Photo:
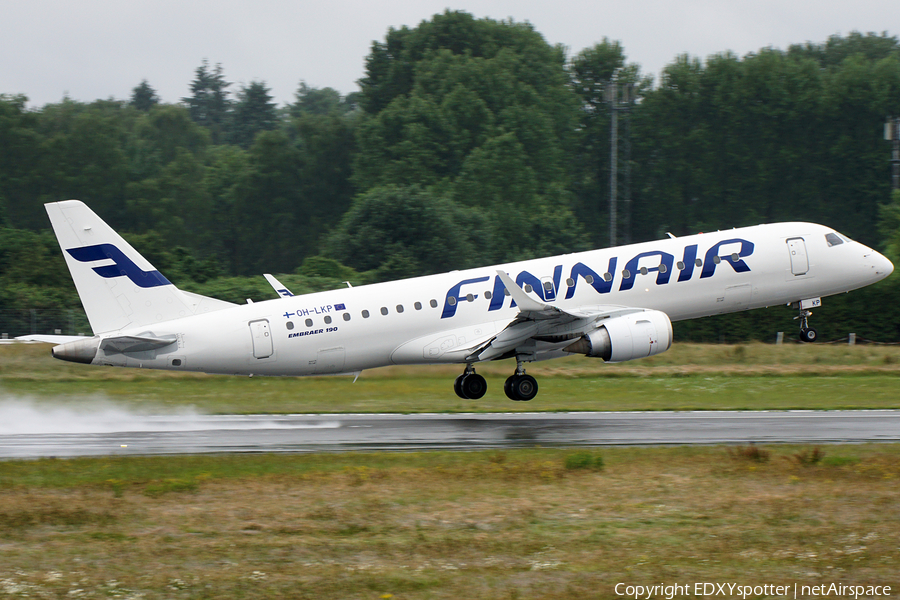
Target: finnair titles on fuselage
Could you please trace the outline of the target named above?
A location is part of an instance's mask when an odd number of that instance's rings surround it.
[[[820,305],[821,298],[866,286],[890,275],[894,266],[882,255],[823,226],[809,223],[779,223],[658,241],[299,296],[295,296],[272,275],[265,275],[280,298],[267,301],[237,305],[179,290],[83,203],[72,200],[45,205],[95,335],[58,345],[52,351],[57,358],[92,364],[246,375],[295,375],[358,374],[361,370],[394,364],[458,363],[466,366],[453,385],[458,396],[474,400],[486,394],[486,380],[475,372],[477,362],[515,357],[516,371],[505,383],[505,393],[513,400],[530,400],[537,394],[537,382],[525,372],[525,363],[578,353],[616,362],[651,356],[671,347],[673,321],[789,303],[799,311],[802,341],[815,341],[816,331],[808,325],[810,309]]]

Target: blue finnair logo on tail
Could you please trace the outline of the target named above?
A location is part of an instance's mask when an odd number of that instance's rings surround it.
[[[66,250],[74,259],[80,262],[93,262],[101,260],[112,260],[113,264],[96,267],[92,269],[103,278],[113,278],[125,276],[141,288],[148,288],[172,284],[158,271],[143,271],[117,247],[111,244],[98,244],[98,245],[75,248]]]

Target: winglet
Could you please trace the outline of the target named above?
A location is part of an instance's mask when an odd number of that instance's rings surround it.
[[[271,274],[264,274],[264,276],[269,283],[278,294],[283,297],[291,297],[295,295]]]
[[[553,310],[554,307],[531,298],[527,293],[514,282],[508,274],[501,270],[497,270],[497,274],[516,303],[521,311],[540,311]]]

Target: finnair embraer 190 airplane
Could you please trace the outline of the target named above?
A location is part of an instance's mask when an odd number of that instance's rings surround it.
[[[807,319],[823,297],[864,287],[890,275],[894,265],[881,254],[822,225],[803,223],[770,224],[670,239],[298,296],[293,295],[273,277],[267,276],[281,298],[238,305],[179,290],[81,201],[71,200],[45,206],[95,335],[54,346],[54,357],[88,364],[240,375],[288,376],[359,374],[362,370],[389,365],[457,363],[466,367],[453,386],[460,398],[479,399],[486,393],[486,381],[474,371],[478,362],[515,357],[516,372],[506,380],[505,393],[512,400],[532,400],[539,389],[534,378],[525,373],[524,363],[580,353],[616,363],[658,354],[672,346],[672,322],[787,303],[798,309],[803,342],[817,338]]]

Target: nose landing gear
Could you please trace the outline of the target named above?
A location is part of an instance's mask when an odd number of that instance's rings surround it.
[[[812,315],[812,311],[808,308],[821,306],[821,300],[817,298],[810,300],[804,300],[799,303],[799,314],[795,319],[800,319],[800,329],[799,338],[802,343],[810,343],[815,342],[818,338],[818,331],[808,325],[808,318]]]
[[[808,327],[801,327],[799,335],[800,341],[806,343],[811,343],[816,341],[818,337],[818,334],[816,329]]]

